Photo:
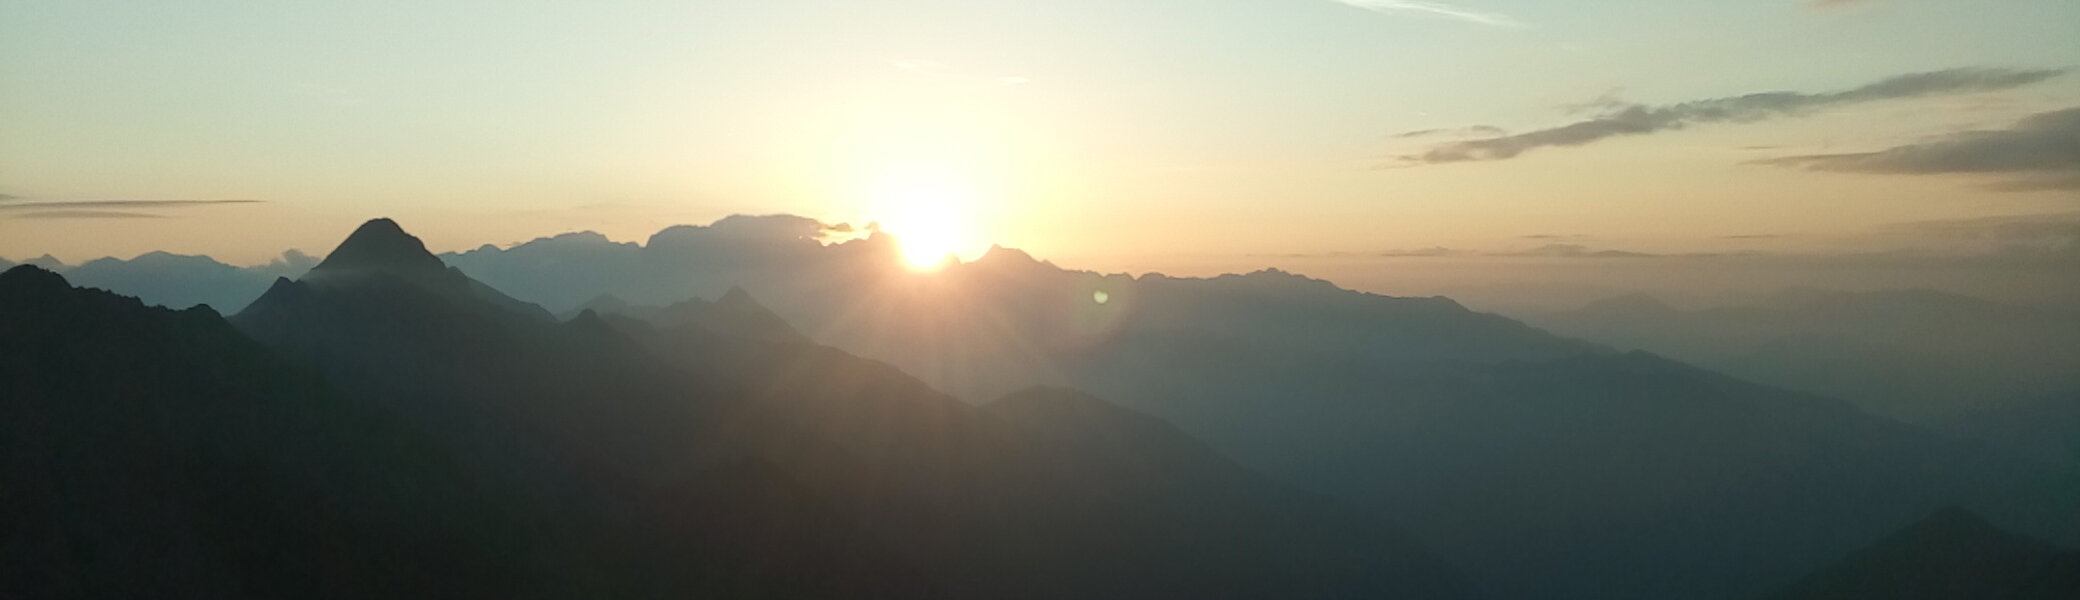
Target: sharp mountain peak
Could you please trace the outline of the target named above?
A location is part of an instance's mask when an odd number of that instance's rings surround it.
[[[351,234],[312,271],[316,272],[361,269],[376,269],[406,272],[445,272],[447,267],[442,261],[428,250],[420,239],[408,233],[392,219],[377,218],[365,222]]]

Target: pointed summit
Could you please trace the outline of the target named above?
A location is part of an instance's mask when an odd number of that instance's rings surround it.
[[[740,310],[754,310],[760,312],[770,312],[753,298],[741,286],[733,285],[716,300],[715,304],[733,311]]]
[[[36,266],[49,271],[59,271],[67,266],[62,261],[47,253],[38,257],[26,260],[19,264]]]
[[[999,245],[992,245],[984,254],[971,263],[978,265],[987,265],[995,267],[1022,267],[1040,266],[1045,264],[1024,251]]]
[[[313,273],[368,269],[390,271],[402,274],[421,274],[446,272],[446,265],[428,251],[420,239],[407,233],[395,222],[387,218],[377,218],[364,223],[313,269]]]
[[[377,218],[364,223],[321,262],[295,281],[279,281],[243,311],[244,327],[272,319],[290,319],[283,316],[306,309],[300,304],[311,301],[313,292],[352,289],[388,301],[409,303],[428,295],[454,304],[450,307],[527,320],[554,321],[554,316],[538,306],[514,299],[451,268],[427,250],[421,240],[409,234],[388,218]]]
[[[645,319],[658,326],[666,328],[690,327],[737,337],[769,341],[804,342],[810,341],[792,327],[784,318],[756,300],[741,287],[733,286],[714,302],[693,298],[672,305]]]

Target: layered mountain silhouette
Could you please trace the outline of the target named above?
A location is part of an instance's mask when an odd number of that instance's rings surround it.
[[[1176,430],[1084,395],[1055,391],[1018,396],[1002,414],[956,400],[890,366],[804,341],[743,292],[660,312],[659,324],[587,311],[562,322],[443,265],[392,221],[368,222],[301,279],[282,279],[228,323],[206,309],[175,312],[68,284],[52,273],[17,266],[0,285],[10,380],[30,393],[7,395],[12,452],[6,475],[9,563],[4,587],[33,596],[111,595],[278,596],[458,595],[510,597],[1362,597],[1463,598],[1472,592],[1457,571],[1377,516],[1278,484],[1225,460]]]
[[[448,521],[388,513],[421,505],[411,494],[316,523],[423,522],[430,563],[462,565],[442,589],[411,571],[369,578],[373,590],[486,589],[546,596],[764,596],[1748,598],[1778,590],[1949,505],[1961,505],[2006,529],[2068,545],[2080,539],[2080,472],[1963,429],[1946,436],[1867,413],[1842,400],[1759,385],[1657,356],[1571,339],[1443,299],[1373,296],[1276,269],[1207,279],[1072,271],[1005,247],[926,276],[902,270],[895,241],[881,234],[835,244],[813,219],[735,216],[706,226],[671,227],[639,245],[582,233],[435,257],[393,222],[370,221],[302,278],[278,280],[231,321],[233,339],[374,425],[341,433],[352,450],[362,430],[408,440],[428,482],[395,489],[444,490],[430,506],[474,518]],[[356,451],[340,473],[390,472],[389,455]],[[57,372],[122,381],[85,352]],[[1612,310],[1681,314],[1641,298]],[[58,328],[16,342],[22,350],[50,343]]]
[[[2050,600],[2080,597],[2080,552],[2005,532],[1963,509],[1950,506],[1905,529],[1852,554],[1836,564],[1796,582],[1768,598],[1775,600],[1970,600],[1993,598],[2020,600]]]
[[[2055,394],[2030,402],[1960,416],[1941,424],[1941,430],[1956,436],[1989,444],[2048,463],[2080,468],[2080,390],[2061,394]]]
[[[1843,401],[1756,385],[1644,353],[1626,353],[1548,333],[1500,316],[1470,311],[1445,298],[1383,298],[1277,270],[1209,278],[1108,275],[1064,269],[1009,248],[922,277],[899,269],[894,241],[881,236],[823,245],[818,223],[790,217],[733,217],[710,226],[673,228],[638,246],[573,235],[447,256],[449,262],[535,300],[574,303],[605,293],[650,306],[741,287],[817,341],[890,363],[975,404],[1038,384],[1084,390],[1171,423],[1247,467],[1400,522],[1496,596],[1530,598],[1651,598],[1738,596],[1766,591],[1947,504],[1963,503],[1998,520],[2056,539],[2078,538],[2071,473],[1870,415]]]
[[[572,319],[587,311],[638,319],[664,329],[693,328],[745,338],[788,342],[809,343],[810,339],[796,330],[784,319],[754,299],[740,287],[732,287],[714,301],[692,298],[663,307],[633,305],[611,294],[600,296],[567,313],[565,319]]]
[[[851,520],[765,462],[742,460],[686,474],[664,485],[635,484],[578,456],[553,452],[491,457],[542,445],[545,439],[484,435],[488,427],[445,429],[394,411],[393,406],[338,392],[313,370],[293,364],[241,334],[206,307],[175,312],[99,291],[73,288],[55,274],[24,265],[0,275],[0,381],[9,382],[1,407],[8,458],[0,478],[0,585],[10,597],[625,597],[706,595],[736,597],[935,596],[940,588],[855,527]]]
[[[206,256],[151,252],[127,259],[107,257],[87,261],[78,265],[67,265],[48,255],[26,262],[63,275],[74,284],[84,287],[105,289],[141,299],[147,304],[179,309],[203,305],[225,314],[236,312],[263,293],[275,278],[299,276],[317,262],[314,258],[291,249],[268,264],[245,267],[228,265]],[[0,258],[0,270],[17,264]]]
[[[2011,305],[1933,290],[1842,292],[1794,288],[1750,304],[1692,311],[1676,310],[1647,295],[1616,296],[1569,312],[1524,315],[1534,323],[1555,331],[1622,348],[1642,349],[1675,357],[1755,381],[1839,397],[1876,412],[1918,422],[1938,423],[1962,415],[2015,405],[2055,393],[2080,389],[2080,310]]]

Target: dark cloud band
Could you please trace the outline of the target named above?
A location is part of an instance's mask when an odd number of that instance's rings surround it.
[[[218,199],[214,200],[110,200],[76,201],[15,202],[0,200],[0,210],[47,210],[104,209],[134,209],[167,208],[214,205],[262,203],[262,200],[238,199]]]
[[[2080,106],[2032,115],[2003,130],[1959,132],[1924,143],[1904,145],[1873,152],[1806,155],[1752,161],[1756,164],[1805,168],[1824,171],[1903,174],[1989,173],[2016,174],[2017,178],[1996,185],[2002,189],[2019,190],[2056,189],[2080,189]]]
[[[1447,142],[1420,153],[1398,157],[1403,164],[1416,165],[1510,159],[1537,148],[1581,146],[1617,136],[1640,135],[1682,129],[1694,124],[1757,121],[1793,115],[1822,108],[1885,100],[2009,89],[2039,82],[2066,73],[2065,69],[2023,70],[1992,68],[1962,68],[1897,76],[1851,89],[1828,93],[1767,92],[1665,105],[1617,104],[1594,118],[1561,126],[1513,135]]]

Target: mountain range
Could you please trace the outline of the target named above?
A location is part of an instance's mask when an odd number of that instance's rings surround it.
[[[1781,590],[1946,506],[1960,505],[2005,529],[2070,546],[2080,535],[2080,469],[2040,454],[1902,423],[1833,398],[1754,383],[1652,354],[1569,338],[1439,298],[1379,297],[1277,270],[1204,279],[1072,271],[1005,247],[928,274],[901,269],[895,241],[881,234],[833,244],[815,220],[772,215],[669,228],[639,246],[581,233],[436,257],[391,221],[370,221],[300,278],[281,277],[228,321],[205,308],[172,311],[69,285],[35,266],[7,271],[26,297],[89,296],[30,305],[107,306],[81,324],[182,319],[293,377],[305,391],[251,391],[249,403],[320,396],[372,426],[296,436],[311,441],[376,432],[413,450],[401,454],[297,452],[367,499],[309,519],[330,528],[363,521],[419,523],[428,564],[456,564],[467,580],[535,595],[670,595],[698,589],[781,596],[881,589],[962,597],[1269,597],[1752,598]],[[74,394],[66,380],[120,381],[122,370],[85,350],[39,368],[20,411],[61,404],[135,402],[116,390]],[[0,308],[21,322],[0,340],[22,357],[66,338],[38,309]],[[204,379],[163,384],[177,395],[207,396],[241,371],[196,367]],[[172,426],[164,419],[112,408],[94,417],[146,432]],[[359,480],[397,461],[431,482],[384,486]],[[423,576],[377,570],[369,585],[434,590]],[[187,348],[186,337],[116,328],[82,349],[141,335]],[[6,546],[12,551],[77,535],[71,523]],[[77,485],[129,498],[131,479],[87,479]],[[389,517],[421,503],[470,518]],[[243,554],[194,541],[220,563],[252,569]],[[81,559],[32,571],[95,574],[102,564]],[[48,437],[38,446],[99,447],[91,437]],[[783,565],[849,565],[789,579]],[[9,479],[60,470],[40,463],[9,472]],[[125,546],[112,534],[86,541],[99,550]],[[236,515],[241,506],[203,503],[196,509]]]
[[[641,246],[572,235],[445,256],[447,262],[534,301],[580,303],[578,289],[649,303],[742,287],[817,341],[887,362],[974,403],[1034,384],[1081,389],[1168,421],[1250,468],[1396,520],[1499,597],[1576,598],[1734,597],[1768,589],[1944,505],[1962,503],[1995,519],[2062,541],[2076,536],[2074,472],[1868,414],[1847,402],[1754,384],[1651,355],[1566,338],[1441,298],[1395,298],[1361,293],[1277,270],[1210,278],[1110,275],[1065,269],[1005,247],[924,276],[897,268],[895,241],[876,237],[825,245],[814,221],[789,217],[732,217],[709,226],[668,228]]]
[[[0,284],[10,397],[7,523],[5,587],[33,596],[154,595],[166,588],[210,597],[427,594],[514,597],[1261,597],[1265,596],[1467,598],[1465,580],[1387,521],[1256,475],[1148,418],[1069,391],[1035,390],[1006,400],[1002,410],[959,402],[886,365],[795,339],[748,336],[687,322],[668,328],[588,312],[564,322],[445,266],[392,221],[367,223],[300,279],[283,279],[228,321],[205,307],[175,312],[67,283],[39,267],[14,267]]]
[[[1697,310],[1678,310],[1650,296],[1637,294],[1604,299],[1572,311],[1523,314],[1529,321],[1547,329],[1620,348],[1649,350],[1755,381],[1842,398],[1877,413],[1922,423],[1937,423],[1972,413],[2010,407],[2052,395],[2080,392],[2080,309],[2012,305],[1935,290],[1849,292],[1794,288],[1749,304]]]

